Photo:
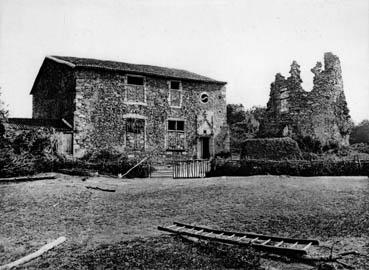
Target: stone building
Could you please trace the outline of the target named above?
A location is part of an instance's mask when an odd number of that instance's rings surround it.
[[[214,155],[218,152],[229,150],[228,128],[226,122],[226,83],[183,70],[145,65],[71,57],[47,56],[42,64],[31,91],[33,98],[33,119],[54,119],[61,120],[72,127],[71,147],[73,156],[81,157],[90,151],[106,148],[114,149],[125,153],[130,157],[150,156],[158,161],[170,159],[184,159],[195,158],[206,159]]]
[[[264,137],[283,137],[288,136],[300,141],[307,137],[319,142],[323,146],[329,146],[333,145],[344,146],[349,144],[349,135],[351,130],[352,124],[344,93],[342,75],[340,61],[338,57],[331,53],[324,53],[324,70],[322,70],[322,65],[319,61],[315,67],[310,70],[315,74],[313,81],[314,85],[312,91],[308,92],[303,89],[301,85],[302,81],[300,77],[300,67],[294,60],[291,66],[290,75],[287,79],[280,74],[276,74],[275,80],[271,85],[270,96],[267,106],[266,119],[261,123],[260,130],[260,134]]]

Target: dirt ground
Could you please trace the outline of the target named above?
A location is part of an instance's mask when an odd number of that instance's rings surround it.
[[[126,245],[138,239],[157,242],[169,238],[156,229],[158,225],[167,225],[175,221],[190,223],[228,230],[245,231],[301,238],[307,237],[319,239],[323,246],[332,247],[334,253],[352,250],[356,250],[365,255],[360,257],[350,256],[344,261],[360,269],[369,269],[369,187],[369,179],[365,177],[299,177],[277,176],[228,177],[201,179],[121,179],[93,177],[83,181],[81,177],[57,175],[58,179],[0,185],[0,265],[13,261],[36,250],[41,246],[61,236],[67,236],[67,241],[53,250],[24,266],[29,269],[36,268],[61,269],[101,269],[130,268],[129,265],[115,266],[81,263],[81,256],[88,257],[94,260],[94,254],[107,245]],[[263,267],[275,267],[279,269],[311,269],[311,267],[296,263],[262,259]],[[86,186],[116,189],[114,193],[88,189]],[[312,251],[313,255],[326,255],[328,251],[325,247]],[[150,269],[150,265],[143,265],[139,268]]]

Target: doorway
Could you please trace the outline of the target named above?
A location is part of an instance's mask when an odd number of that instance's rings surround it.
[[[200,138],[201,152],[201,159],[209,159],[210,157],[210,142],[209,137],[202,137]]]

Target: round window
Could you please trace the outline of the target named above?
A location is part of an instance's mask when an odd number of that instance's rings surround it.
[[[209,97],[207,93],[201,93],[200,97],[200,101],[203,103],[207,103],[209,101]]]

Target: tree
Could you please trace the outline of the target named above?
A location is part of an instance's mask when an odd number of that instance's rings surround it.
[[[259,130],[260,122],[264,118],[266,108],[260,107],[255,106],[251,108],[246,110],[242,104],[227,104],[227,122],[229,126],[230,131],[231,152],[239,151],[243,141],[246,139],[256,137]]]
[[[360,143],[368,143],[369,145],[369,120],[366,119],[361,122],[353,128],[351,134],[350,138],[350,142],[351,144]]]
[[[227,107],[227,121],[228,125],[233,125],[233,124],[241,122],[245,120],[245,109],[243,105],[241,104],[228,104]]]
[[[2,137],[5,132],[5,129],[3,124],[6,120],[8,116],[8,110],[6,108],[5,104],[1,99],[1,86],[0,89],[0,136]]]

